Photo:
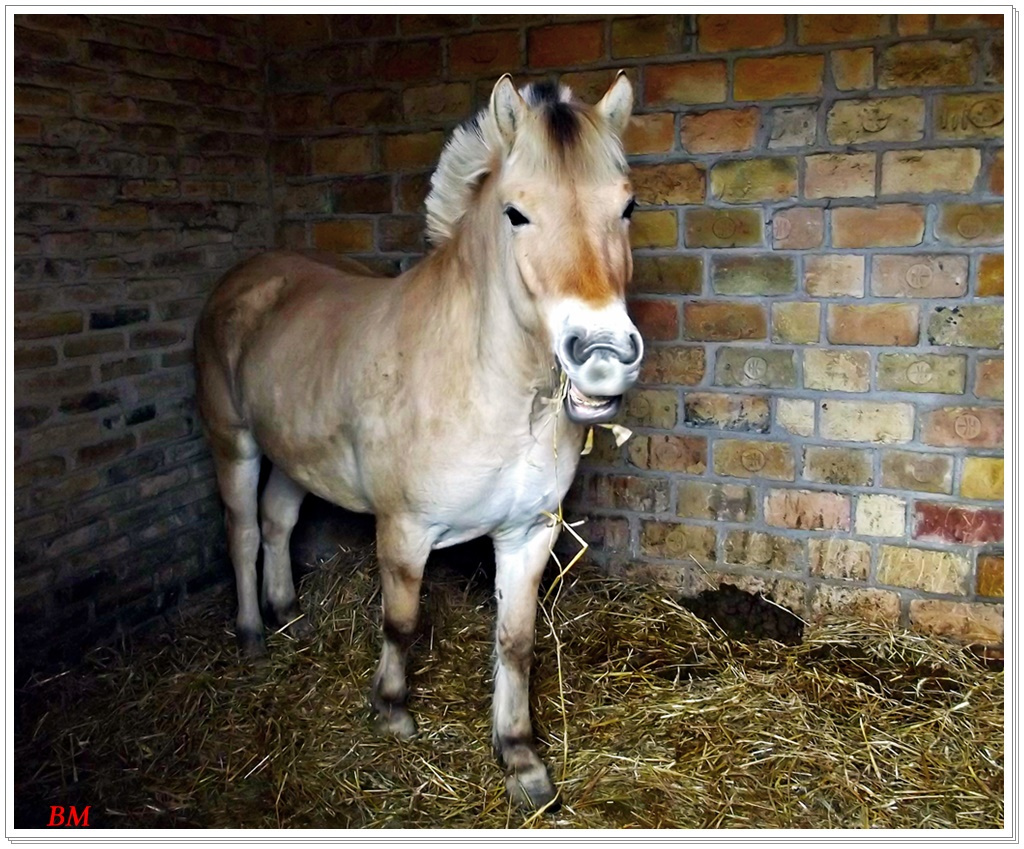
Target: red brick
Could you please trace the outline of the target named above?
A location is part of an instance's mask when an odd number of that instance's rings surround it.
[[[556,25],[552,26],[531,28],[528,33],[528,65],[532,67],[557,68],[596,61],[603,58],[605,50],[604,39],[604,23],[599,21]]]
[[[819,54],[793,54],[760,58],[741,58],[736,60],[735,69],[734,94],[736,100],[760,101],[786,97],[820,95],[823,89],[824,71],[824,56]]]
[[[677,339],[679,335],[679,328],[678,309],[674,301],[659,299],[632,299],[629,303],[629,312],[645,340],[656,341],[665,341]]]
[[[509,71],[521,67],[520,33],[516,30],[484,32],[451,37],[449,44],[449,62],[451,74],[460,76]]]
[[[927,445],[947,447],[998,448],[1003,447],[1004,431],[1004,417],[1002,408],[994,407],[965,407],[940,408],[928,411],[923,414],[921,433],[921,441]]]
[[[401,113],[398,96],[391,91],[373,89],[360,91],[344,92],[335,97],[331,105],[331,119],[340,126],[358,129],[365,129],[376,124],[395,124],[401,121]]]
[[[888,204],[875,207],[839,207],[832,210],[833,247],[844,248],[911,246],[920,244],[924,237],[925,215],[924,207],[905,204]]]
[[[707,441],[705,437],[669,435],[634,436],[628,444],[629,461],[639,468],[679,472],[690,474],[703,474],[707,467]]]
[[[698,47],[701,52],[719,52],[772,47],[782,44],[786,35],[785,14],[703,14],[698,16]]]
[[[888,15],[841,14],[825,14],[816,13],[799,15],[797,41],[800,45],[825,44],[873,39],[889,33]]]
[[[1004,365],[1002,357],[991,359],[981,359],[977,362],[974,392],[978,398],[986,398],[998,400],[1002,400],[1004,396]]]
[[[612,54],[613,58],[667,55],[679,52],[682,25],[681,16],[675,15],[653,15],[639,18],[614,19],[611,26]]]
[[[992,542],[1001,542],[1003,538],[1003,511],[994,509],[977,509],[946,502],[919,502],[915,506],[913,537],[917,539],[927,541],[966,544],[978,544]]]
[[[375,80],[390,82],[436,81],[441,77],[441,45],[439,39],[407,42],[385,42],[378,45],[374,72]]]
[[[917,344],[919,336],[919,307],[912,304],[871,304],[867,305],[829,305],[827,317],[827,340],[834,344],[873,345],[895,345],[908,346]]]
[[[718,153],[748,150],[754,147],[760,120],[760,111],[756,106],[743,109],[723,109],[702,113],[689,113],[683,116],[680,134],[684,149],[692,153]]]
[[[764,518],[766,524],[775,526],[806,530],[850,530],[851,512],[850,497],[836,493],[786,489],[769,491],[764,503]]]
[[[623,146],[626,153],[631,155],[669,152],[673,147],[675,135],[674,121],[672,113],[653,113],[632,116],[623,137]]]

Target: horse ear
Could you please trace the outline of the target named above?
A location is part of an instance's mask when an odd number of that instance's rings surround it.
[[[615,80],[596,107],[597,110],[618,135],[622,134],[626,128],[632,111],[633,101],[633,88],[625,72],[620,69]]]
[[[490,103],[490,110],[496,122],[500,132],[506,144],[511,145],[512,141],[526,111],[526,105],[522,98],[516,90],[508,73],[498,80],[492,92]]]

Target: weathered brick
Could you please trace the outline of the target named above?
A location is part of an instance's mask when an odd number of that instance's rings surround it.
[[[827,116],[826,132],[829,142],[837,145],[860,144],[871,142],[916,141],[924,138],[925,104],[923,97],[906,97],[876,98],[837,101],[830,109]]]
[[[975,94],[947,94],[937,97],[933,119],[935,138],[945,140],[968,140],[1002,138],[1004,134],[1004,100],[1001,94],[991,93]]]
[[[400,16],[400,28],[403,35],[441,33],[469,28],[472,22],[472,17],[468,14],[408,14]]]
[[[528,32],[528,64],[532,67],[562,67],[591,62],[601,59],[604,55],[605,50],[603,22],[582,22],[531,28]]]
[[[635,115],[631,117],[627,128],[623,135],[623,147],[627,154],[634,155],[669,152],[673,148],[675,137],[674,115],[666,112]]]
[[[910,491],[944,493],[948,494],[952,492],[952,481],[953,461],[951,456],[933,453],[928,454],[906,451],[891,450],[882,452],[881,475],[881,483],[883,487]]]
[[[764,307],[758,304],[720,301],[689,301],[684,304],[684,337],[689,340],[712,341],[734,341],[744,339],[765,339],[767,334],[767,319]]]
[[[832,246],[839,248],[851,248],[913,246],[920,244],[924,237],[925,215],[924,207],[906,204],[888,204],[872,207],[840,207],[832,210]]]
[[[793,293],[796,288],[796,265],[793,257],[782,255],[731,255],[712,257],[712,287],[717,294],[734,295],[775,295]]]
[[[939,217],[936,227],[936,235],[949,244],[970,246],[981,245],[1000,245],[1003,241],[1003,204],[943,204],[940,208]]]
[[[716,351],[715,368],[715,384],[722,386],[757,386],[779,388],[792,387],[796,386],[796,370],[793,352],[766,348],[730,347],[721,347]]]
[[[989,358],[987,359],[979,359],[976,364],[974,394],[979,398],[1002,400],[1004,396],[1004,370],[1002,358]]]
[[[815,589],[811,603],[812,616],[816,619],[836,615],[851,617],[891,628],[898,628],[900,619],[900,597],[897,593],[871,588],[853,588],[830,586],[820,586]]]
[[[764,532],[741,530],[733,530],[726,534],[723,543],[724,561],[731,565],[745,566],[787,572],[797,572],[801,570],[805,557],[802,541]]]
[[[797,196],[797,166],[795,157],[773,157],[719,162],[712,167],[710,178],[712,196],[728,203],[754,203],[767,200],[779,200]]]
[[[66,460],[59,456],[37,458],[14,466],[14,484],[16,488],[32,485],[37,482],[58,478],[65,473],[67,465]]]
[[[804,261],[804,284],[807,294],[813,297],[864,297],[864,272],[865,262],[864,257],[855,255],[821,255],[806,257]]]
[[[669,490],[667,480],[619,475],[601,475],[593,475],[587,482],[587,491],[589,502],[594,506],[648,513],[661,513],[668,509],[669,501]]]
[[[930,343],[934,345],[985,348],[1001,348],[1003,344],[1004,309],[1002,305],[979,305],[969,304],[956,307],[935,307],[929,317],[927,328],[927,335]]]
[[[36,372],[30,375],[16,375],[15,384],[15,393],[19,399],[25,396],[39,396],[81,388],[89,384],[92,378],[91,369],[87,366],[65,367],[63,368]]]
[[[786,527],[805,530],[850,530],[851,506],[849,497],[836,493],[790,489],[771,489],[764,499],[764,519],[766,524],[778,527]]]
[[[705,352],[702,346],[683,346],[657,347],[651,346],[646,351],[641,369],[640,382],[647,385],[672,384],[691,386],[699,384],[703,378],[705,370]]]
[[[417,170],[436,163],[445,141],[443,132],[438,131],[431,132],[399,134],[384,136],[382,146],[382,156],[384,168],[391,171]]]
[[[962,497],[982,500],[1001,501],[1004,497],[1004,458],[992,457],[980,457],[970,456],[964,458],[960,486],[960,493]]]
[[[871,452],[861,449],[855,449],[826,446],[807,446],[804,450],[803,478],[811,481],[842,486],[870,486],[873,482],[873,461]]]
[[[1002,598],[1004,594],[1004,557],[997,555],[987,555],[983,554],[978,556],[976,568],[976,591],[979,596],[994,598]]]
[[[685,210],[684,215],[684,242],[687,248],[701,247],[718,248],[761,246],[764,227],[761,211],[757,209],[718,209],[706,207],[698,207]]]
[[[898,586],[938,593],[963,595],[967,593],[967,581],[970,569],[969,561],[958,553],[889,545],[882,545],[880,552],[877,577],[879,583],[891,586]]]
[[[786,344],[807,344],[817,342],[820,334],[820,304],[813,302],[778,302],[772,304],[772,342]]]
[[[899,36],[921,35],[929,33],[929,15],[925,14],[901,14],[897,16],[897,32]]]
[[[516,30],[500,30],[453,36],[449,42],[449,62],[451,73],[458,76],[474,74],[502,72],[508,69],[521,67],[520,33]]]
[[[342,219],[338,220],[315,222],[313,230],[313,240],[315,248],[341,253],[347,253],[364,251],[368,252],[373,249],[373,222],[368,219]]]
[[[1003,446],[1004,417],[1002,409],[995,407],[965,407],[960,406],[939,408],[924,412],[922,421],[921,441],[928,445],[948,447],[999,448]]]
[[[866,351],[855,351],[815,348],[804,351],[804,388],[825,391],[856,392],[867,392],[870,386],[871,355]]]
[[[885,151],[882,155],[882,176],[881,189],[883,194],[924,193],[940,192],[971,193],[980,172],[981,162],[980,150],[973,148],[948,148],[933,150],[911,150]]]
[[[830,44],[842,42],[866,40],[889,34],[888,15],[844,14],[802,14],[798,16],[797,42],[802,45]]]
[[[266,16],[265,29],[270,45],[277,50],[288,50],[311,47],[326,44],[330,40],[329,21],[328,16],[317,14],[304,15],[290,14],[277,14]]]
[[[847,154],[830,153],[805,156],[804,196],[810,198],[859,197],[870,197],[875,195],[875,179],[876,157],[874,153],[861,153]]]
[[[651,341],[668,341],[678,339],[679,335],[679,319],[677,303],[673,300],[659,299],[634,299],[629,300],[629,313],[644,339]]]
[[[70,114],[72,107],[71,98],[68,92],[56,89],[19,83],[14,86],[14,107],[18,114],[25,115]]]
[[[641,524],[640,546],[641,552],[648,556],[677,560],[687,559],[692,555],[702,564],[716,562],[716,536],[714,527],[674,523],[646,521]]]
[[[678,402],[677,393],[673,390],[634,390],[626,395],[624,418],[625,423],[630,426],[651,427],[665,429],[672,429],[676,426],[678,414]]]
[[[692,427],[711,428],[742,432],[767,432],[770,426],[770,408],[768,400],[764,396],[751,395],[739,395],[722,393],[686,392],[684,400],[684,415],[686,424]]]
[[[946,543],[975,544],[1003,541],[1003,513],[1000,509],[972,508],[962,505],[945,502],[934,503],[918,501],[915,505],[913,538],[921,540]]]
[[[815,425],[815,408],[814,401],[809,399],[778,398],[776,402],[776,422],[781,429],[792,434],[802,436],[813,436]]]
[[[613,58],[625,58],[668,55],[680,52],[682,23],[678,15],[651,15],[637,18],[613,19],[611,26],[611,54]]]
[[[773,245],[776,249],[807,249],[820,247],[824,239],[824,210],[817,207],[796,207],[776,211],[771,218]]]
[[[421,252],[425,250],[425,229],[423,220],[421,216],[395,215],[379,217],[377,226],[378,234],[377,246],[379,251],[388,252],[396,251],[415,252]]]
[[[273,94],[269,99],[271,125],[277,132],[292,135],[320,129],[327,123],[328,112],[327,103],[322,94],[282,94]]]
[[[855,532],[863,536],[904,537],[906,528],[906,501],[894,496],[882,494],[864,494],[857,498],[855,518]]]
[[[989,175],[988,182],[988,188],[991,193],[1001,196],[1004,194],[1004,150],[1001,148],[993,154],[988,171]]]
[[[757,101],[798,96],[816,96],[822,93],[824,74],[824,56],[819,54],[790,54],[781,56],[740,58],[735,61],[734,96],[737,101]]]
[[[318,174],[352,174],[370,172],[373,168],[373,139],[368,136],[344,136],[334,138],[316,139],[311,143],[313,171]]]
[[[679,482],[677,496],[677,514],[683,518],[736,522],[745,522],[753,519],[755,510],[754,491],[752,487],[729,484],[706,483],[698,481],[684,480]]]
[[[983,604],[926,599],[912,599],[910,605],[909,622],[914,630],[942,638],[953,638],[965,643],[994,645],[1003,643],[1004,626],[1002,605]]]
[[[791,481],[795,479],[795,461],[791,445],[787,443],[758,440],[716,439],[713,448],[713,470],[716,475],[750,478],[759,477]]]
[[[669,435],[635,435],[628,444],[628,454],[630,462],[639,468],[678,472],[690,474],[703,474],[707,467],[707,441],[705,437]]]
[[[810,575],[843,580],[866,581],[869,575],[871,560],[871,549],[869,544],[857,540],[830,537],[810,539],[808,544]]]
[[[862,345],[893,345],[908,346],[917,344],[919,336],[919,307],[915,304],[887,304],[841,305],[830,304],[827,311],[827,339],[833,344]]]
[[[973,40],[953,41],[932,40],[904,42],[882,50],[879,65],[879,87],[883,89],[925,86],[942,86],[971,85],[974,81],[976,50]]]
[[[783,43],[786,36],[786,27],[785,16],[780,14],[700,14],[697,19],[698,45],[700,52],[718,52],[773,47]]]
[[[673,254],[662,256],[635,255],[632,285],[633,291],[672,294],[699,294],[702,288],[703,262],[699,256]]]
[[[422,213],[425,211],[425,202],[430,190],[430,172],[423,172],[419,174],[403,174],[398,177],[397,184],[398,211]],[[382,182],[387,186],[387,191],[390,195],[390,179],[383,178]],[[368,212],[377,210],[364,209],[351,211],[361,211]]]
[[[868,401],[848,401],[828,400],[821,402],[820,435],[827,440],[861,442],[893,443],[910,442],[914,433],[914,408],[911,404]]]
[[[688,113],[681,118],[680,138],[683,148],[690,153],[715,153],[736,152],[752,149],[755,144],[760,121],[760,111],[756,106],[742,109],[721,109],[700,113]]]
[[[966,13],[962,14],[936,14],[935,25],[936,31],[983,28],[1002,29],[1004,25],[1004,17],[1000,14]]]
[[[832,75],[837,88],[842,91],[870,89],[874,86],[874,50],[868,47],[864,48],[835,50],[831,54]]]
[[[630,231],[630,239],[632,247],[636,248],[653,247],[675,247],[678,242],[678,223],[675,210],[637,210],[632,217]]]
[[[771,110],[770,125],[768,145],[769,149],[804,148],[812,146],[817,142],[817,111],[815,106],[783,106]]]
[[[727,96],[727,67],[725,62],[714,60],[647,66],[645,74],[644,103],[650,106],[690,106],[696,104],[716,103],[725,101]]]
[[[14,339],[19,340],[47,338],[82,332],[84,321],[82,314],[78,312],[64,312],[49,314],[27,315],[17,315],[14,319]]]
[[[876,381],[876,388],[880,390],[950,394],[962,395],[966,385],[967,357],[962,355],[882,353],[878,357]]]
[[[630,174],[636,196],[640,202],[649,205],[703,203],[705,188],[705,176],[703,167],[692,163],[668,163],[653,165],[638,165],[633,167]]]
[[[395,41],[381,42],[377,44],[373,74],[375,81],[393,82],[434,81],[441,78],[442,52],[440,39],[428,39],[420,41]]]
[[[99,443],[79,448],[76,452],[76,466],[80,468],[90,466],[106,464],[132,451],[135,447],[135,438],[133,434],[129,433]]]
[[[968,257],[963,255],[902,255],[876,255],[871,258],[871,290],[874,295],[885,297],[923,298],[961,297],[966,293],[968,274]]]

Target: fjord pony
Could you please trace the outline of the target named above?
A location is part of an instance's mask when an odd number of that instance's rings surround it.
[[[492,738],[506,770],[508,791],[520,802],[540,806],[554,799],[555,789],[533,746],[528,689],[539,581],[559,528],[549,520],[574,477],[586,425],[611,419],[638,374],[643,342],[625,310],[624,291],[632,272],[628,223],[634,204],[620,140],[632,108],[632,87],[622,73],[595,107],[576,102],[567,90],[543,84],[516,91],[507,75],[495,85],[488,108],[456,130],[441,156],[426,205],[428,231],[435,248],[419,264],[395,279],[375,278],[348,261],[286,252],[264,253],[229,272],[210,297],[197,326],[198,403],[215,461],[238,592],[237,636],[243,652],[254,656],[265,650],[261,609],[299,635],[309,631],[296,601],[288,549],[300,504],[307,491],[347,509],[375,513],[383,605],[383,647],[371,700],[385,729],[400,736],[415,734],[415,723],[406,708],[406,654],[415,632],[422,574],[430,550],[488,535],[496,552],[497,643]],[[262,455],[274,465],[261,497],[256,496]],[[258,599],[256,562],[261,543],[264,557],[262,599]]]

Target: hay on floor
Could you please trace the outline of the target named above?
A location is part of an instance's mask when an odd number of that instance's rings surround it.
[[[34,681],[18,694],[15,763],[18,826],[44,825],[50,804],[90,804],[92,827],[308,827],[871,828],[999,828],[1003,821],[1003,677],[966,650],[924,637],[851,622],[811,627],[800,645],[738,642],[689,613],[669,593],[578,571],[539,617],[532,693],[539,748],[561,790],[562,809],[540,817],[510,808],[489,742],[493,607],[486,581],[427,572],[424,627],[409,669],[420,738],[404,743],[375,737],[366,698],[378,650],[379,605],[371,550],[343,553],[306,579],[301,593],[318,633],[309,645],[273,636],[268,660],[254,668],[239,665],[229,629],[231,598],[184,619],[174,636],[148,640],[125,652],[95,651],[82,666],[48,682]]]

